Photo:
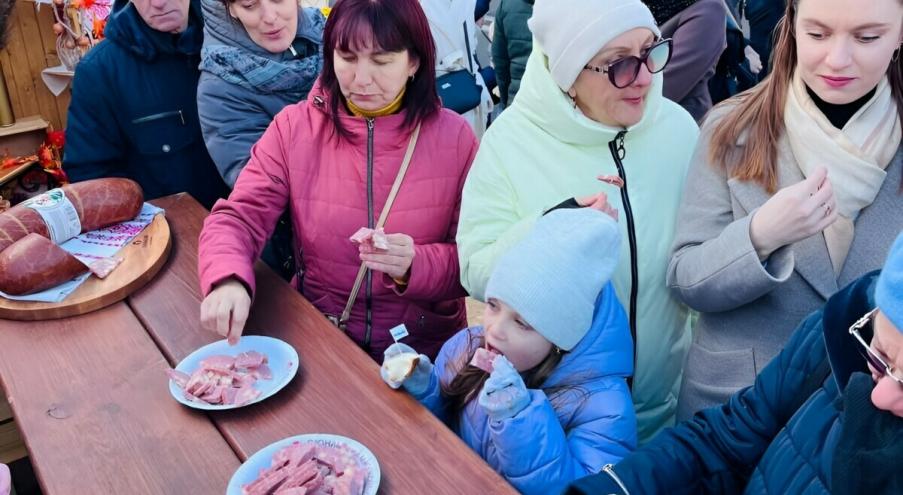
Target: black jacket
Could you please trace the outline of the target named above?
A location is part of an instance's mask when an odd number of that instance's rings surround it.
[[[532,14],[534,0],[501,0],[494,22],[492,48],[492,59],[495,70],[501,101],[504,107],[508,107],[512,102],[519,88],[520,82],[525,70],[527,60],[532,50],[532,35],[526,23]]]

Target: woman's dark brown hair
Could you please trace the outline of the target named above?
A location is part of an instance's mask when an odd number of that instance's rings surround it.
[[[412,80],[408,82],[403,101],[405,112],[405,126],[412,128],[439,113],[441,106],[435,83],[435,46],[427,19],[417,0],[339,0],[332,9],[325,27],[323,45],[323,66],[320,81],[328,96],[327,105],[335,131],[340,136],[346,136],[348,132],[342,127],[339,116],[345,106],[335,71],[333,57],[335,50],[348,51],[370,45],[388,52],[397,52],[406,50],[411,58],[419,62],[419,66]]]
[[[777,145],[784,131],[784,110],[790,85],[797,62],[795,24],[800,0],[787,1],[786,13],[776,28],[776,40],[772,58],[772,71],[766,79],[755,87],[721,104],[734,107],[718,124],[712,135],[708,158],[710,162],[726,168],[732,176],[745,181],[752,181],[761,185],[770,193],[775,193],[778,184],[777,169]],[[889,65],[887,74],[901,120],[903,120],[903,59],[899,48]],[[738,150],[736,144],[740,136],[747,134],[745,145]]]

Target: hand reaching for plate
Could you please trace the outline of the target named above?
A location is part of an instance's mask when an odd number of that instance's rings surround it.
[[[204,299],[201,305],[201,313],[200,318],[203,327],[226,337],[230,345],[236,345],[241,336],[250,310],[251,300],[248,291],[242,283],[234,278],[229,278],[216,286]]]

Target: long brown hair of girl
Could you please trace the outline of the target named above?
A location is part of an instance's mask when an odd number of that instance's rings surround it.
[[[795,24],[800,0],[787,1],[786,13],[776,27],[777,34],[771,61],[773,70],[766,79],[755,87],[720,104],[734,107],[723,118],[713,132],[708,156],[710,163],[725,167],[734,178],[758,183],[770,193],[776,192],[778,182],[777,171],[777,144],[784,131],[784,110],[791,81],[797,62]],[[888,67],[887,74],[901,120],[903,120],[903,59],[899,47]],[[736,145],[740,136],[746,134],[745,146],[738,150]]]
[[[484,346],[484,337],[475,335],[469,331],[468,343],[466,348],[468,352],[462,353],[461,359],[449,361],[448,366],[454,370],[458,370],[451,382],[440,386],[441,393],[448,401],[450,411],[454,413],[451,417],[455,417],[471,400],[475,399],[489,375],[481,369],[469,364],[476,350]],[[524,373],[524,381],[527,389],[542,389],[554,404],[570,390],[578,391],[578,395],[586,395],[578,386],[568,385],[543,388],[541,387],[560,363],[567,351],[562,351],[554,348],[538,365]]]

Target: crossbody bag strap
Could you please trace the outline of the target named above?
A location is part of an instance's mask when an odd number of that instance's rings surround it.
[[[469,34],[467,28],[466,21],[463,22],[464,37],[466,48],[466,56],[470,70],[470,74],[475,74],[473,63],[473,54],[472,56],[469,40]]]
[[[467,58],[470,74],[475,74],[473,63],[473,55],[471,51],[469,40],[469,35],[467,30],[466,19],[463,23],[464,38],[466,49],[465,57]],[[428,17],[428,23],[434,27],[452,46],[456,46],[455,42],[442,28],[442,26],[437,23],[430,21]]]
[[[376,225],[377,229],[382,228],[386,221],[391,207],[396,197],[411,160],[419,135],[422,126],[418,124],[411,136],[400,168],[386,201]],[[356,299],[367,269],[364,263],[361,263],[355,282],[347,302],[339,320],[340,325],[346,323],[350,318],[352,308]]]

